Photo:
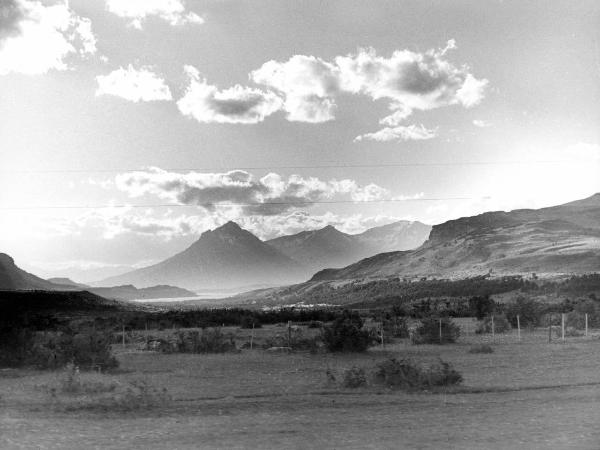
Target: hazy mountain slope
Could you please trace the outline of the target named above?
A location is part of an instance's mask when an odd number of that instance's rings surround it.
[[[307,276],[307,270],[291,259],[232,222],[228,223],[214,230],[203,233],[199,239],[185,250],[160,263],[115,277],[108,278],[98,284],[103,286],[132,284],[139,288],[162,284],[174,285],[188,289],[196,289],[217,288],[224,289],[263,284],[277,285],[296,281]]]
[[[121,285],[123,286],[105,287],[94,287],[86,289],[88,291],[105,298],[121,300],[134,300],[147,299],[170,298],[191,297],[195,296],[195,293],[182,288],[166,285],[160,285],[138,289],[132,285]]]
[[[354,236],[343,233],[332,226],[328,226],[319,230],[305,231],[294,235],[282,236],[265,242],[282,253],[304,265],[311,271],[318,270],[327,267],[342,267],[363,257],[368,253],[367,247],[358,241]]]
[[[600,195],[596,194],[590,198],[558,206],[536,210],[517,210],[509,212],[491,212],[450,221],[433,227],[428,241],[416,250],[381,254],[363,260],[339,270],[324,270],[314,275],[313,280],[343,279],[371,277],[431,275],[449,277],[468,276],[490,272],[501,273],[537,272],[542,273],[582,273],[600,271]]]
[[[419,222],[400,221],[395,223],[370,229],[360,234],[352,235],[341,232],[332,226],[328,226],[322,229],[302,232],[294,235],[282,236],[265,242],[274,247],[282,253],[304,265],[313,272],[328,267],[342,267],[365,257],[385,251],[410,249],[415,248],[422,244],[428,237],[431,227]]]
[[[75,290],[74,286],[54,284],[27,272],[19,268],[15,263],[12,257],[4,253],[0,253],[0,289],[7,290]]]
[[[375,254],[383,252],[407,250],[415,249],[424,243],[428,238],[431,231],[432,227],[417,221],[399,221],[387,225],[371,228],[360,234],[353,236],[360,242],[364,244]]]

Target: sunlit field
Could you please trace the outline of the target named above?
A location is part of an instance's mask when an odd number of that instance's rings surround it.
[[[65,374],[27,370],[0,370],[0,448],[266,448],[501,448],[596,448],[600,442],[600,342],[594,331],[587,337],[548,340],[547,328],[522,332],[520,342],[516,330],[504,335],[465,335],[467,319],[461,319],[463,334],[456,345],[412,345],[406,340],[372,348],[364,354],[271,353],[259,347],[263,338],[286,331],[284,327],[270,326],[255,330],[253,348],[227,354],[164,354],[140,350],[139,342],[113,346],[121,367],[110,374],[82,373],[82,378],[98,385],[113,386],[142,381],[158,390],[167,389],[165,398],[146,407],[118,408],[94,403],[94,393],[53,393],[48,390]],[[433,392],[401,392],[372,383],[357,389],[344,388],[340,382],[345,370],[356,365],[371,374],[377,363],[390,357],[409,358],[425,364],[440,358],[452,364],[464,377],[462,385]],[[468,350],[477,343],[489,343],[494,351],[489,354],[471,354]],[[253,331],[230,328],[242,343]]]

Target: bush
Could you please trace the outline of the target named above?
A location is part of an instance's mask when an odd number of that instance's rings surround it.
[[[261,328],[262,326],[261,322],[256,318],[252,316],[243,316],[240,322],[240,326],[242,329],[246,329]]]
[[[538,302],[532,299],[521,296],[518,296],[515,301],[507,305],[505,312],[507,318],[513,327],[517,327],[517,315],[519,318],[521,327],[534,327],[539,325],[542,317],[543,311],[542,305]]]
[[[220,328],[209,328],[201,330],[201,332],[193,330],[191,331],[179,331],[175,336],[175,341],[173,347],[173,351],[180,353],[223,353],[236,350],[234,338],[232,334],[224,335]]]
[[[323,322],[319,321],[310,321],[307,326],[309,329],[313,329],[322,328],[323,326]]]
[[[112,337],[111,333],[92,330],[86,330],[76,333],[70,330],[53,332],[34,332],[27,329],[23,329],[15,332],[5,344],[12,343],[1,348],[1,365],[18,366],[35,366],[42,369],[53,369],[64,367],[67,363],[71,363],[83,369],[99,368],[103,370],[118,367],[118,362],[111,352],[111,343]]]
[[[496,303],[487,295],[482,296],[476,296],[469,298],[468,303],[469,309],[474,316],[479,320],[481,320],[488,315],[494,312],[496,308]]]
[[[367,384],[367,380],[366,375],[364,369],[354,366],[349,369],[345,370],[344,375],[343,382],[343,386],[347,388],[357,388],[365,386]]]
[[[499,334],[504,333],[510,331],[511,327],[510,323],[506,317],[507,316],[501,315],[494,315],[494,332]],[[487,316],[479,324],[476,330],[476,334],[492,333],[492,316]]]
[[[415,344],[437,344],[454,343],[460,335],[460,327],[453,323],[451,319],[447,318],[439,319],[431,318],[421,320],[421,323],[412,335],[412,342]],[[441,339],[440,336],[440,320],[441,322]]]
[[[413,389],[425,389],[440,386],[448,386],[460,384],[462,381],[462,377],[460,373],[454,370],[450,363],[445,362],[441,360],[437,363],[432,365],[428,368],[423,367],[411,360],[407,359],[396,360],[395,357],[377,364],[374,378],[375,381],[390,387],[410,390]]]
[[[358,314],[345,311],[341,316],[335,319],[332,325],[323,328],[323,340],[328,350],[332,352],[359,352],[366,351],[371,342],[370,332],[363,329],[363,322]]]
[[[480,345],[476,345],[472,346],[469,350],[469,353],[474,354],[489,354],[494,352],[493,348],[489,345],[485,344],[478,344]]]

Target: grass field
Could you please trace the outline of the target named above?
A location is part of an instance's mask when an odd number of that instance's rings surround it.
[[[114,347],[121,365],[118,373],[107,375],[83,375],[94,379],[124,384],[142,379],[159,388],[167,388],[172,399],[161,405],[129,411],[87,408],[72,411],[56,406],[42,387],[61,377],[60,373],[13,370],[0,371],[0,448],[138,448],[142,449],[187,448],[521,448],[600,448],[600,342],[597,337],[573,338],[564,343],[558,341],[548,344],[546,331],[524,332],[519,343],[515,333],[495,336],[464,335],[457,344],[413,346],[403,341],[373,349],[364,354],[272,354],[259,349],[219,355],[161,354],[137,351],[134,344]],[[345,369],[356,365],[371,371],[377,362],[392,357],[410,357],[425,363],[442,356],[464,375],[462,387],[437,392],[404,393],[373,385],[357,389],[347,389],[326,377],[327,369],[339,379]],[[472,343],[491,342],[495,351],[490,354],[469,354]],[[256,332],[265,335],[282,331],[280,327],[266,327]]]

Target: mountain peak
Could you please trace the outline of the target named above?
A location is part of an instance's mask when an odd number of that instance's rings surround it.
[[[224,231],[239,231],[243,230],[236,222],[232,221],[228,221],[228,222],[214,230],[215,231],[223,230]]]
[[[0,253],[0,264],[6,265],[10,265],[10,266],[14,265],[14,259],[10,256],[9,255],[4,253]]]

